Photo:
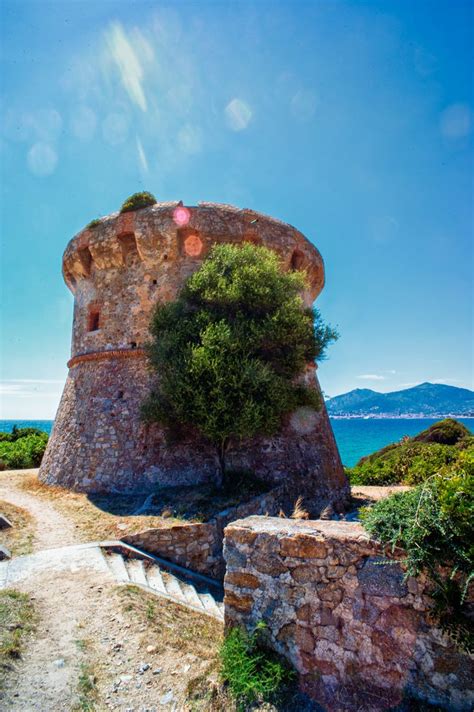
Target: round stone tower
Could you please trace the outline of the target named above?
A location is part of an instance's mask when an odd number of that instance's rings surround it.
[[[152,311],[157,301],[174,299],[187,277],[198,268],[214,243],[239,243],[247,241],[273,249],[279,254],[284,268],[307,270],[308,289],[303,298],[309,306],[324,287],[324,265],[318,250],[299,232],[291,226],[253,211],[208,202],[186,208],[180,203],[158,203],[150,207],[122,214],[113,214],[86,228],[70,241],[63,256],[63,276],[75,297],[71,358],[68,363],[69,372],[52,433],[40,470],[41,481],[84,491],[147,491],[158,485],[178,485],[205,482],[217,477],[218,465],[213,447],[196,436],[190,440],[170,443],[159,425],[145,425],[140,418],[140,408],[151,388],[154,376],[148,369],[144,346],[149,336],[148,329]],[[229,465],[250,469],[263,479],[276,483],[302,478],[314,495],[336,504],[347,495],[347,484],[324,404],[319,413],[303,407],[287,418],[280,433],[270,438],[258,438],[242,443],[229,452]],[[305,379],[318,389],[314,365],[309,364]]]

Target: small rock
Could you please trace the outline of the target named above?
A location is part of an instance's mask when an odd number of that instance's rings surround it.
[[[154,645],[148,645],[146,649],[147,653],[155,653],[157,649],[158,648]]]
[[[58,668],[63,668],[65,665],[65,660],[63,659],[58,659],[52,662]]]
[[[13,526],[12,524],[6,516],[2,514],[0,514],[0,529],[5,529],[10,528]]]
[[[161,697],[159,701],[161,705],[165,705],[170,703],[174,701],[174,696],[172,690],[170,690]]]
[[[183,672],[185,673],[189,672],[189,671],[191,667],[191,665],[189,664],[185,664],[183,668]]]
[[[147,663],[142,662],[139,667],[138,672],[138,674],[142,675],[145,672],[150,668],[150,665]]]
[[[133,676],[124,674],[120,676],[120,682],[126,685],[127,684],[131,681]]]
[[[162,670],[162,668],[157,668],[152,671],[153,676],[154,675],[156,675],[161,674]]]
[[[0,545],[0,561],[10,559],[11,557],[11,553],[9,550],[6,546]]]

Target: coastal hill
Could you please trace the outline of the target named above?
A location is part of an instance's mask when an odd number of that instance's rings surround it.
[[[328,399],[326,404],[329,415],[333,417],[406,417],[424,416],[437,417],[455,416],[462,417],[474,416],[474,392],[470,390],[443,384],[433,384],[426,382],[411,388],[387,393],[382,393],[369,389],[356,389],[344,394]]]

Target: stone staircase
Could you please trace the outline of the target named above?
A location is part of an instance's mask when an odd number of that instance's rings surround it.
[[[224,621],[223,590],[219,582],[207,577],[161,559],[134,547],[116,542],[102,542],[101,548],[108,567],[117,582],[125,584],[129,583],[140,587],[153,594],[167,599],[191,609],[199,613]]]

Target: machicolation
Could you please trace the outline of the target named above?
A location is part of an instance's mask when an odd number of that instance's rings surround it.
[[[75,299],[71,355],[68,375],[51,438],[40,469],[40,480],[84,491],[148,491],[159,485],[197,484],[214,480],[218,469],[213,447],[196,437],[170,445],[159,425],[145,425],[140,416],[141,406],[149,392],[154,377],[148,368],[145,350],[151,313],[157,301],[174,299],[188,276],[196,270],[214,243],[250,241],[276,250],[285,269],[304,269],[308,277],[308,291],[303,295],[306,304],[311,305],[324,286],[324,266],[319,252],[299,231],[284,223],[256,212],[226,205],[206,203],[187,208],[178,202],[156,204],[136,211],[112,214],[87,227],[70,241],[63,256],[63,276]],[[316,500],[338,506],[347,496],[348,487],[324,404],[319,413],[303,407],[290,416],[277,437],[252,439],[229,451],[229,466],[250,469],[270,484],[295,483],[295,493],[301,482]],[[314,364],[308,364],[306,379],[319,390]]]

